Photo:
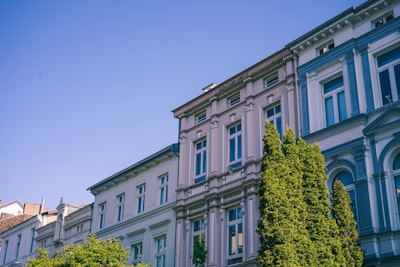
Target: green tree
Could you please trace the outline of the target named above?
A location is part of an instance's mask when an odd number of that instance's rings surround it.
[[[129,256],[127,250],[120,245],[120,241],[117,239],[110,238],[106,240],[100,239],[96,239],[95,235],[90,235],[85,244],[76,244],[65,246],[63,250],[57,252],[54,258],[49,259],[47,251],[39,250],[39,258],[29,260],[27,266],[30,267],[44,266],[63,267],[73,267],[77,266],[88,267],[101,267],[105,266],[114,267],[124,267]]]
[[[207,251],[205,248],[205,238],[202,236],[196,236],[198,237],[194,239],[193,249],[193,253],[192,262],[196,267],[203,267],[205,264],[207,255]]]
[[[343,252],[346,260],[346,266],[353,266],[357,267],[362,266],[363,260],[363,252],[360,245],[359,235],[357,229],[357,225],[352,211],[350,206],[351,200],[349,196],[342,183],[338,179],[334,183],[333,188],[332,205],[333,217],[334,217],[339,228],[342,247]]]
[[[289,167],[295,163],[288,163],[282,150],[282,144],[275,126],[266,121],[266,131],[263,139],[264,143],[263,157],[261,171],[261,178],[259,192],[259,204],[260,218],[257,230],[260,240],[260,249],[257,259],[260,266],[283,266],[287,267],[302,266],[308,266],[307,255],[305,255],[304,246],[309,243],[305,229],[305,225],[302,224],[302,216],[296,206],[298,198],[293,190],[300,187],[296,171]],[[291,178],[293,174],[297,177]]]
[[[299,139],[298,142],[300,159],[302,159],[304,197],[307,207],[307,218],[306,222],[310,237],[315,246],[317,253],[315,262],[316,266],[345,266],[345,261],[339,237],[339,230],[335,221],[331,216],[331,208],[329,200],[329,194],[327,186],[327,178],[324,158],[318,145],[307,145],[303,139]]]

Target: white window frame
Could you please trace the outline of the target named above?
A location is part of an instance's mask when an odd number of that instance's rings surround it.
[[[231,107],[239,103],[240,103],[241,100],[240,93],[239,91],[238,93],[236,93],[232,95],[227,98],[227,103],[228,107]]]
[[[206,120],[207,119],[207,115],[205,110],[195,115],[195,123],[198,124]]]
[[[278,101],[271,105],[267,106],[264,110],[265,120],[267,120],[276,127],[280,136],[280,139],[284,138],[283,137],[282,117],[282,107],[280,103],[280,101]],[[272,115],[271,113],[272,111]]]
[[[137,213],[139,214],[144,212],[145,208],[145,200],[146,184],[144,183],[137,187]]]
[[[104,229],[105,225],[106,209],[106,202],[103,202],[99,204],[99,229]]]
[[[194,243],[196,238],[201,237],[205,238],[205,221],[204,217],[199,217],[192,220],[192,254],[193,256]],[[197,230],[196,227],[197,222],[199,226]]]
[[[342,121],[346,120],[348,117],[348,105],[345,87],[344,75],[338,74],[333,76],[328,80],[324,80],[321,84],[321,88],[323,96],[324,115],[325,127],[329,127]],[[330,92],[325,93],[325,85],[337,79],[342,77],[342,85],[329,91]],[[330,98],[332,99],[333,117],[333,121],[329,124],[328,125],[327,116],[327,110],[326,101]],[[339,106],[341,102],[340,102],[338,97],[341,93],[342,94],[344,98],[344,102],[341,104],[344,104],[344,117],[340,119],[340,110]]]
[[[237,122],[237,123],[230,125],[227,130],[228,136],[228,154],[229,168],[233,169],[242,166],[243,152],[243,137],[242,124],[241,122]],[[233,159],[231,158],[232,152],[232,143],[233,141],[234,148]],[[231,131],[235,128],[234,132]],[[240,127],[240,129],[237,128]]]
[[[243,216],[243,212],[240,206],[235,206],[227,210],[227,266],[238,264],[243,262],[244,248],[244,242],[245,238],[244,237]],[[230,235],[230,230],[233,226],[235,230],[235,235],[233,240]],[[230,219],[230,212],[234,210],[236,215],[234,219]],[[233,249],[230,252],[230,246]],[[241,214],[240,219],[238,214]],[[241,234],[239,229],[241,228]],[[237,248],[233,248],[234,245]]]
[[[125,193],[123,193],[117,196],[117,222],[119,222],[123,221],[124,217],[124,211],[125,197]]]
[[[166,234],[159,236],[154,239],[155,243],[155,259],[154,257],[155,262],[154,266],[157,267],[166,267],[167,265],[166,259],[167,253],[167,238]]]
[[[263,83],[264,81],[264,89],[270,88],[271,87],[279,82],[279,76],[278,72],[273,73],[275,74],[269,76],[265,78],[264,77]]]
[[[397,88],[396,79],[394,69],[396,67],[400,68],[400,58],[395,59],[381,66],[378,65],[378,58],[393,50],[394,49],[399,49],[399,47],[395,47],[395,48],[389,50],[376,56],[376,62],[377,70],[376,72],[379,91],[378,89],[379,96],[379,106],[383,106],[399,100],[400,100],[400,88]],[[383,96],[382,93],[381,79],[380,74],[384,72],[387,71],[389,78],[390,90],[391,96]],[[400,85],[400,80],[399,82],[399,87]]]
[[[160,189],[159,187],[159,204],[162,205],[167,203],[168,201],[168,182],[169,178],[168,173],[162,175],[158,177]]]
[[[143,244],[142,242],[138,242],[132,245],[131,246],[132,264],[135,264],[142,263],[143,257]]]
[[[206,138],[202,138],[204,139],[199,140],[194,143],[195,154],[194,163],[195,163],[194,168],[194,176],[195,174],[194,182],[195,184],[206,180],[207,168],[207,142]]]
[[[21,245],[22,234],[18,234],[16,238],[16,242],[15,255],[15,259],[18,259],[20,251]]]

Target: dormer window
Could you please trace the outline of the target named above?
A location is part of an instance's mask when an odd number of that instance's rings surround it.
[[[329,42],[318,48],[319,54],[320,55],[327,53],[327,52],[335,47],[334,44],[333,40]]]
[[[387,22],[393,19],[394,17],[392,12],[385,14],[384,16],[380,17],[372,22],[375,29],[376,28],[377,28],[381,26]]]

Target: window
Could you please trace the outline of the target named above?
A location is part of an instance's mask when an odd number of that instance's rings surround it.
[[[106,207],[106,203],[104,202],[99,205],[99,229],[103,229],[105,225],[105,217]]]
[[[4,244],[4,248],[2,249],[4,249],[4,253],[3,264],[5,264],[7,259],[5,258],[7,258],[7,254],[9,242],[9,240],[5,240]]]
[[[382,55],[377,57],[378,72],[381,97],[382,105],[385,105],[397,100],[400,99],[400,47],[398,47]]]
[[[392,167],[393,179],[394,177],[395,192],[397,203],[397,207],[399,215],[400,213],[400,154],[398,154],[394,160]]]
[[[394,17],[391,11],[390,13],[386,14],[378,19],[373,21],[373,23],[372,21],[374,27],[377,28],[381,26],[394,18]]]
[[[140,242],[141,243],[137,243],[131,246],[132,263],[134,264],[141,263],[142,261],[142,243]]]
[[[275,84],[279,82],[279,78],[278,73],[276,73],[271,76],[264,79],[264,88],[268,88]]]
[[[122,195],[117,196],[117,221],[119,222],[123,220],[124,212],[124,208],[125,194],[120,194]]]
[[[206,115],[206,111],[204,111],[200,113],[195,116],[195,120],[197,124],[198,123],[205,121],[207,119]]]
[[[163,236],[157,237],[155,240],[156,250],[155,259],[156,263],[156,267],[166,267],[166,237],[164,234]]]
[[[77,226],[77,233],[79,233],[83,232],[83,224],[81,224]]]
[[[46,247],[47,243],[47,239],[43,239],[40,244],[41,247],[44,248]]]
[[[193,234],[192,232],[193,238],[193,247],[194,249],[194,245],[198,240],[200,238],[205,238],[205,223],[204,218],[198,218],[193,221]]]
[[[350,206],[351,209],[354,215],[355,220],[357,221],[358,217],[357,214],[357,209],[356,194],[354,185],[353,181],[353,177],[351,173],[347,171],[342,171],[344,172],[341,172],[336,176],[334,180],[338,179],[344,186],[349,195],[351,201]]]
[[[17,237],[16,243],[16,247],[15,258],[17,259],[19,256],[20,247],[21,243],[21,234],[18,234]]]
[[[195,183],[203,182],[206,178],[207,157],[207,155],[206,145],[207,145],[206,139],[203,139],[195,144],[196,155],[195,158]]]
[[[164,176],[159,177],[160,189],[160,205],[164,204],[168,202],[168,174],[162,175]]]
[[[344,77],[340,76],[324,84],[323,84],[325,107],[325,113],[326,125],[329,126],[344,120],[347,119],[346,105],[344,87],[343,78]]]
[[[281,108],[280,103],[278,103],[273,106],[266,109],[265,114],[266,119],[277,128],[279,134],[281,139],[282,139],[282,129],[281,112]]]
[[[35,228],[31,228],[31,237],[30,244],[29,253],[32,253],[34,248],[34,244],[35,232]]]
[[[146,185],[144,184],[141,185],[137,187],[138,198],[138,202],[137,211],[138,213],[142,213],[144,211],[145,203],[145,197]]]
[[[240,263],[242,262],[243,246],[243,231],[242,212],[240,207],[235,208],[228,211],[228,265]]]
[[[327,52],[335,47],[334,44],[334,42],[332,41],[328,43],[327,43],[322,46],[318,48],[319,54],[320,55],[327,53]]]
[[[241,166],[242,162],[241,163],[242,155],[242,141],[241,124],[238,124],[234,126],[229,128],[229,158],[230,168],[236,168]]]
[[[228,98],[228,107],[230,107],[240,102],[240,93],[236,93],[238,94],[232,95],[232,96]]]

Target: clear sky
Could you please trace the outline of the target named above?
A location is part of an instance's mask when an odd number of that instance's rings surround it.
[[[212,82],[220,83],[281,49],[287,44],[350,7],[361,5],[362,0],[249,0],[156,1],[152,0],[34,0],[0,0],[0,200],[5,203],[18,199],[21,203],[40,203],[43,197],[49,209],[55,209],[62,196],[65,203],[78,205],[90,203],[95,199],[86,189],[95,183],[178,141],[178,123],[171,111],[202,93],[201,89]]]

